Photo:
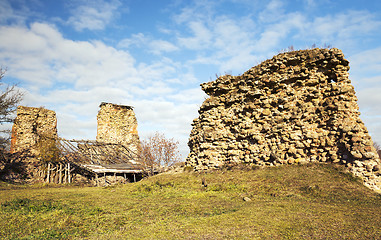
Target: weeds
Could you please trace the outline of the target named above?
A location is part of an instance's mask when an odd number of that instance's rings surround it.
[[[325,43],[320,47],[316,45],[318,44],[313,44],[309,47],[305,48],[308,49],[313,49],[317,48],[330,49],[334,47],[330,44]],[[278,52],[281,53],[293,52],[294,51],[300,50],[302,49],[297,49],[292,45],[288,46],[287,48],[279,50]]]

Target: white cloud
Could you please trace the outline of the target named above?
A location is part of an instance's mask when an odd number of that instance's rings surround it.
[[[204,23],[195,21],[196,22],[190,22],[188,25],[194,36],[188,37],[180,37],[178,38],[179,44],[186,47],[187,48],[196,50],[199,49],[208,49],[212,43],[212,34],[210,30],[206,27]]]
[[[182,90],[177,93],[171,95],[169,98],[170,99],[177,103],[199,103],[201,106],[201,104],[207,96],[201,89],[200,87],[196,87],[198,88],[193,88]]]
[[[284,2],[280,0],[271,0],[266,7],[259,15],[259,20],[262,22],[266,23],[279,21],[282,17],[284,13],[284,8],[283,10]]]
[[[81,104],[82,106],[87,103],[99,103],[104,101],[107,102],[113,102],[118,103],[122,99],[132,99],[132,93],[129,93],[125,88],[105,86],[97,86],[99,87],[94,87],[87,90],[64,89],[60,90],[54,90],[50,91],[46,94],[43,95],[45,101],[53,104],[72,103]],[[82,111],[80,107],[76,114],[83,115],[87,115],[87,111]]]
[[[181,24],[191,21],[196,21],[196,19],[201,19],[206,20],[210,18],[210,16],[213,16],[215,12],[216,6],[217,6],[219,2],[218,1],[208,0],[198,1],[200,0],[197,0],[193,1],[185,7],[180,10],[180,13],[176,14],[174,14],[172,18],[176,23]]]
[[[177,75],[181,64],[170,59],[162,57],[158,60],[147,63],[135,64],[135,60],[127,51],[115,49],[99,41],[74,41],[64,38],[60,32],[53,26],[42,23],[34,23],[28,28],[19,26],[5,27],[0,27],[0,65],[8,67],[7,76],[22,80],[26,93],[23,104],[30,106],[43,106],[57,112],[59,133],[66,138],[93,138],[96,131],[96,116],[100,102],[104,101],[119,104],[134,106],[140,124],[139,129],[143,133],[159,131],[165,131],[168,135],[182,140],[182,152],[187,152],[186,141],[189,134],[191,121],[197,113],[198,97],[194,96],[196,91],[181,91],[181,96],[183,100],[176,103],[176,98],[169,98],[179,91],[177,85],[182,86],[183,81],[194,81],[195,77],[191,73],[185,72]],[[176,48],[168,42],[157,40],[149,40],[148,42],[164,51],[172,51]],[[179,76],[183,76],[182,81],[174,80]],[[28,38],[28,43],[22,40]]]
[[[359,109],[361,113],[361,118],[364,122],[374,141],[381,143],[381,103],[381,94],[380,96],[381,88],[381,48],[375,48],[364,51],[358,53],[349,57],[350,64],[351,68],[350,73],[350,79],[352,79],[353,84],[357,93]]]
[[[307,19],[303,14],[297,12],[284,14],[283,3],[279,1],[272,1],[267,6],[265,10],[258,16],[253,17],[243,16],[236,18],[214,12],[208,8],[208,17],[192,14],[198,10],[198,7],[183,9],[179,23],[184,24],[190,30],[177,34],[179,45],[197,52],[196,58],[187,61],[192,64],[208,64],[217,66],[220,72],[232,71],[241,73],[251,67],[265,56],[269,57],[274,51],[274,49],[279,50],[287,46],[282,47],[282,41],[286,40],[289,36],[290,32],[304,31],[304,25]],[[271,21],[264,21],[264,16],[276,14],[277,18],[276,20],[273,15]]]
[[[189,104],[163,100],[145,100],[143,101],[139,101],[134,104],[135,108],[135,112],[138,120],[139,128],[139,133],[142,138],[156,131],[164,132],[168,138],[174,138],[180,141],[180,151],[183,157],[185,158],[189,152],[187,145],[188,140],[191,129],[192,120],[198,116],[197,111],[199,107],[195,104],[189,103]],[[149,127],[141,127],[149,125]]]
[[[139,33],[135,34],[131,34],[133,35],[129,38],[126,38],[120,41],[119,42],[117,45],[118,48],[129,48],[135,46],[141,47],[147,43],[148,42],[148,38],[142,33]]]
[[[381,89],[381,83],[379,82],[375,87],[363,89],[357,92],[357,95],[359,99],[358,101],[361,108],[361,112],[366,113],[366,115],[381,115],[381,103],[381,93],[380,95]]]
[[[239,22],[223,17],[225,18],[217,18],[214,29],[214,46],[219,49],[224,50],[221,51],[224,55],[233,56],[238,52],[239,52],[246,47],[245,51],[250,50],[252,49],[247,49],[247,47],[251,48],[249,47],[253,44],[249,41],[254,37],[249,30],[244,28],[245,27],[240,26]]]
[[[41,23],[33,23],[30,29],[19,27],[0,27],[0,48],[2,53],[0,57],[1,64],[7,66],[10,74],[22,80],[32,83],[41,87],[49,87],[55,82],[60,82],[73,83],[78,88],[113,84],[113,82],[123,80],[126,84],[138,81],[137,77],[138,73],[134,66],[135,61],[128,52],[114,49],[99,41],[89,42],[64,39],[60,33],[53,27],[49,25]],[[27,38],[28,42],[23,41]]]
[[[316,1],[314,0],[305,0],[303,1],[306,6],[308,9],[312,9],[316,7],[317,5]]]
[[[144,83],[151,83],[154,81],[166,81],[166,80],[168,76],[172,76],[172,74],[176,73],[177,69],[179,66],[179,64],[168,58],[162,58],[158,61],[155,61],[149,64],[147,64],[143,63],[138,66],[138,70],[142,77],[143,77]]]
[[[284,39],[290,38],[290,32],[293,31],[300,32],[304,31],[304,25],[307,20],[305,16],[299,13],[288,14],[283,16],[282,21],[268,25],[265,29],[261,34],[259,39],[255,44],[255,52],[267,52],[276,50],[280,50],[283,45],[283,48],[288,47],[281,44],[286,40]]]
[[[371,34],[379,29],[381,22],[377,20],[375,16],[366,11],[340,11],[334,14],[316,17],[302,12],[286,12],[285,3],[281,1],[275,0],[269,3],[264,10],[250,18],[244,16],[236,18],[213,11],[211,7],[205,7],[206,3],[203,8],[196,4],[183,8],[181,14],[175,15],[178,19],[179,29],[177,36],[179,45],[196,52],[196,57],[187,61],[193,64],[207,64],[219,66],[219,71],[245,71],[244,67],[251,66],[265,56],[266,58],[291,45],[297,48],[309,46],[315,43],[319,45],[330,44],[336,47],[347,48],[359,40],[358,36],[362,34]],[[312,0],[305,3],[310,6],[316,4]],[[183,31],[185,25],[189,31]],[[206,11],[209,15],[205,15]]]
[[[361,119],[362,119],[369,132],[369,133],[371,136],[373,141],[378,143],[379,145],[381,142],[381,133],[380,135],[381,129],[381,123],[380,125],[381,119],[381,115],[373,116],[369,117],[361,115]]]
[[[153,39],[150,37],[146,36],[142,33],[137,33],[139,34],[133,34],[130,38],[126,38],[122,40],[117,44],[118,48],[129,49],[133,47],[137,47],[142,48],[148,52],[156,55],[160,55],[163,53],[178,51],[179,49],[176,45],[168,41],[160,39]]]
[[[179,48],[173,44],[167,41],[161,40],[153,40],[150,44],[151,52],[155,54],[160,54],[163,52],[171,52],[179,50]]]
[[[361,73],[366,74],[364,73],[374,72],[381,73],[381,47],[371,49],[357,53],[357,54],[350,56],[350,58],[351,68],[355,68],[357,72],[361,71]]]
[[[164,82],[152,81],[151,84],[148,85],[143,88],[136,86],[131,87],[131,92],[133,92],[134,96],[147,98],[148,97],[155,97],[168,94],[172,94],[174,91],[174,89],[169,86],[165,83]]]
[[[96,115],[91,118],[87,119],[78,119],[77,115],[66,112],[58,111],[54,109],[57,114],[57,128],[59,136],[68,139],[84,139],[95,140],[97,128]]]
[[[28,16],[32,14],[30,10],[23,4],[20,4],[21,8],[17,10],[12,8],[11,3],[9,0],[4,0],[0,1],[0,23],[2,24],[6,24],[7,22],[11,22],[17,25],[19,25],[24,24]]]
[[[246,18],[238,19],[233,19],[222,15],[217,17],[211,16],[206,22],[201,19],[189,22],[187,25],[190,30],[190,36],[179,35],[178,38],[179,45],[191,50],[197,51],[196,58],[188,60],[188,63],[193,64],[201,64],[214,65],[222,72],[233,70],[242,71],[243,67],[252,66],[253,62],[246,62],[243,66],[242,64],[245,60],[250,61],[256,58],[253,53],[255,46],[255,39],[256,39],[254,27],[255,26],[254,22]]]
[[[8,73],[22,80],[31,81],[35,83],[49,85],[53,74],[53,72],[48,65],[50,65],[44,61],[47,59],[46,51],[49,47],[45,38],[39,34],[41,33],[33,31],[37,29],[29,30],[22,27],[4,27],[0,27],[0,47],[1,53],[0,60],[2,65],[7,67],[9,71]],[[25,39],[29,39],[26,44]],[[36,25],[32,26],[36,28]]]
[[[305,26],[303,31],[298,34],[303,38],[311,38],[321,43],[325,43],[332,44],[336,46],[350,46],[364,34],[370,34],[374,31],[378,31],[381,26],[381,21],[376,20],[375,16],[367,11],[347,11],[343,12],[339,12],[333,15],[328,15],[314,18],[307,22],[304,22]]]
[[[99,0],[94,1],[80,1],[80,5],[76,6],[72,11],[72,15],[67,21],[67,23],[73,26],[75,30],[80,31],[85,29],[92,30],[103,30],[108,24],[112,22],[113,18],[118,15],[118,8],[121,4],[121,2],[117,0],[107,1]]]

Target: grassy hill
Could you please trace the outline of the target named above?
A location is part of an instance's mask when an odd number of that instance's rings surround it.
[[[239,169],[223,170],[207,173],[186,172],[175,174],[163,174],[148,178],[140,182],[103,188],[99,187],[57,186],[19,186],[0,183],[0,239],[7,239],[183,239],[378,239],[381,235],[381,196],[364,187],[359,180],[344,172],[342,168],[327,164],[319,165],[298,165],[259,169]]]

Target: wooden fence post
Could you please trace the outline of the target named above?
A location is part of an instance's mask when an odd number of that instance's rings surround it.
[[[70,167],[70,163],[68,163],[68,183],[71,183],[71,178]]]
[[[65,163],[64,172],[64,183],[65,183],[69,182],[67,180],[67,167]]]
[[[47,176],[47,181],[46,179],[47,183],[50,183],[50,163],[48,163]]]

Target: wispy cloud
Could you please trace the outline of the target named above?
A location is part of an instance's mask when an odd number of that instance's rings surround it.
[[[189,49],[197,50],[202,49],[208,49],[212,43],[212,34],[211,30],[206,27],[204,22],[197,21],[193,21],[188,23],[188,26],[191,31],[192,36],[186,37],[179,37],[178,40],[180,44],[181,45]]]
[[[0,24],[4,24],[11,23],[15,25],[20,25],[24,24],[26,20],[29,16],[33,14],[28,7],[24,6],[22,5],[24,4],[19,4],[22,6],[18,9],[14,9],[11,4],[11,1],[7,0],[4,0],[0,1]]]
[[[163,53],[178,51],[179,49],[175,44],[165,40],[159,39],[152,39],[152,37],[147,36],[142,33],[137,33],[139,34],[133,34],[130,38],[126,38],[122,40],[117,44],[118,48],[126,49],[130,49],[134,47],[142,48],[143,49],[148,52],[152,53],[156,55],[160,55]]]
[[[103,30],[108,24],[112,22],[113,18],[118,15],[118,9],[121,5],[121,2],[117,0],[107,1],[99,0],[94,1],[79,1],[79,5],[75,6],[71,11],[72,15],[67,21],[68,24],[73,26],[75,30],[80,31],[85,29],[92,30]]]
[[[122,48],[127,49],[131,47],[137,46],[138,47],[142,47],[150,40],[142,33],[138,33],[136,34],[132,34],[130,38],[121,39],[117,45],[118,48]]]
[[[285,10],[283,7],[284,7],[284,2],[280,0],[271,0],[267,5],[263,11],[261,11],[258,18],[259,20],[260,21],[264,23],[276,22],[280,20],[284,14]]]
[[[318,42],[333,44],[334,46],[349,47],[361,39],[363,35],[368,35],[375,31],[379,30],[381,26],[381,21],[376,19],[374,14],[370,13],[367,11],[344,11],[333,15],[329,14],[324,16],[317,17],[304,22],[304,29],[298,35],[302,38],[308,38],[313,39]]]
[[[150,46],[151,52],[155,54],[160,54],[163,52],[169,52],[178,51],[179,49],[178,47],[168,41],[162,40],[154,40],[149,44]]]

